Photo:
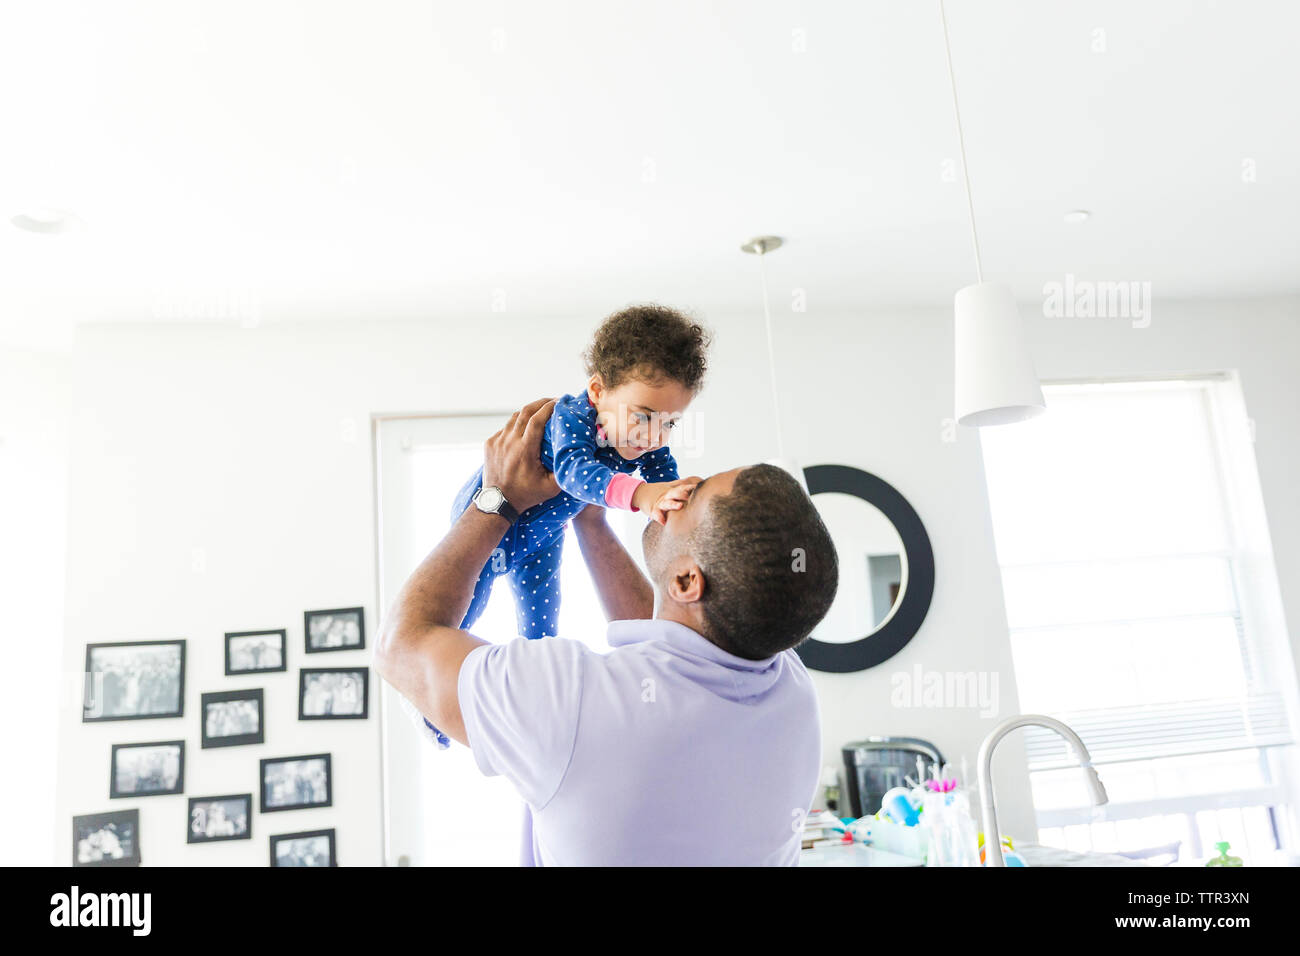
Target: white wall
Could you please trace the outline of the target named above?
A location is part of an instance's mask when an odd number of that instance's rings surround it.
[[[99,326],[80,329],[75,350],[65,650],[76,669],[89,641],[183,637],[190,640],[185,719],[82,725],[75,706],[63,706],[55,844],[59,860],[67,857],[66,821],[73,814],[140,806],[147,863],[264,863],[268,833],[336,825],[341,864],[380,862],[379,722],[297,722],[295,671],[302,661],[301,613],[306,608],[365,604],[371,633],[377,624],[369,415],[380,411],[466,412],[505,406],[580,386],[578,354],[596,316],[541,322],[482,315],[457,327],[413,323],[356,323],[301,326]],[[950,317],[937,310],[864,316],[785,315],[776,322],[788,452],[805,464],[840,462],[862,467],[893,483],[917,509],[933,540],[937,572],[933,605],[920,635],[895,658],[861,675],[817,675],[827,763],[837,763],[840,743],[876,733],[929,737],[954,761],[973,760],[980,740],[996,720],[1018,709],[977,436],[945,425],[952,406]],[[1030,320],[1043,377],[1100,376],[1240,367],[1250,413],[1259,424],[1257,453],[1288,608],[1300,614],[1300,512],[1293,492],[1300,470],[1286,421],[1294,413],[1300,360],[1295,301],[1167,308],[1146,330],[1044,320]],[[186,789],[189,795],[256,791],[258,757],[330,750],[335,755],[335,807],[255,816],[253,842],[186,847],[184,797],[107,800],[109,744],[182,737],[189,741]],[[682,467],[702,474],[775,455],[760,316],[704,316],[718,331],[711,376],[698,403],[700,454]],[[201,752],[196,711],[201,691],[247,686],[267,687],[267,745]],[[997,674],[999,714],[982,719],[974,708],[901,708],[892,705],[893,676],[925,671]],[[247,680],[222,676],[223,631],[285,626],[290,632],[290,672]],[[1022,748],[1015,737],[1002,746],[997,766],[1004,829],[1022,839],[1034,830]],[[310,664],[345,664],[366,653],[313,656]],[[194,571],[195,548],[204,552],[204,571]]]
[[[56,825],[53,794],[57,751],[60,698],[71,686],[61,679],[65,500],[67,468],[67,354],[32,350],[0,350],[0,602],[5,607],[6,691],[0,697],[0,724],[3,728],[6,787],[0,787],[0,816],[13,822],[0,849],[0,862],[9,865],[48,865],[68,862],[65,851],[53,857],[48,835]]]

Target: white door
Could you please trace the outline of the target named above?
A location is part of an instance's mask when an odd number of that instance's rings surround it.
[[[481,776],[468,749],[454,742],[449,750],[437,750],[417,733],[390,687],[381,681],[380,699],[383,745],[386,862],[390,865],[516,865],[519,861],[523,803],[505,778]],[[510,412],[479,415],[378,418],[375,429],[378,501],[379,605],[384,614],[404,580],[449,529],[451,505],[458,490],[482,463],[482,442],[505,422]],[[606,651],[604,617],[571,530],[567,537],[561,575],[560,633]],[[506,581],[499,581],[486,611],[471,631],[478,637],[495,642],[513,639],[517,634],[512,592]],[[639,538],[645,520],[633,514],[610,511],[610,522],[639,561]]]

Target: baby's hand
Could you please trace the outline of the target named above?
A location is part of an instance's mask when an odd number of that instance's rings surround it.
[[[680,479],[676,482],[662,483],[670,485],[652,506],[650,516],[660,524],[666,524],[668,512],[683,508],[698,480]]]
[[[698,484],[700,479],[692,477],[665,482],[645,483],[637,487],[632,498],[632,504],[660,524],[666,524],[668,512],[678,510],[683,507],[693,487]]]

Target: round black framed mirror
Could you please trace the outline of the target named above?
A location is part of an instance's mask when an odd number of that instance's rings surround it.
[[[881,478],[851,466],[829,464],[806,467],[804,473],[810,496],[827,495],[826,504],[817,503],[839,551],[842,591],[847,581],[859,583],[847,593],[837,594],[836,605],[844,607],[846,601],[859,608],[857,637],[844,640],[819,639],[818,632],[835,625],[836,606],[811,637],[795,648],[806,666],[823,672],[846,673],[871,668],[898,653],[917,632],[928,611],[933,593],[935,571],[932,544],[918,514],[900,492]],[[843,496],[859,500],[846,509],[841,502]],[[864,512],[858,502],[868,505]]]

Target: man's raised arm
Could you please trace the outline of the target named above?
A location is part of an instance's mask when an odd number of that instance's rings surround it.
[[[458,700],[457,685],[461,664],[471,651],[484,643],[458,627],[470,604],[478,576],[509,527],[508,519],[470,507],[463,513],[443,539],[406,581],[383,623],[374,655],[375,671],[415,706],[427,719],[453,739],[466,744],[465,727]],[[508,502],[520,513],[559,492],[552,475],[542,467],[539,456],[542,434],[555,402],[539,399],[512,415],[505,427],[485,442],[483,486],[499,486]]]
[[[608,525],[603,507],[589,505],[573,519],[573,524],[584,559],[592,578],[602,606],[608,620],[639,620],[652,618],[654,613],[654,593],[651,585]]]

